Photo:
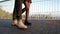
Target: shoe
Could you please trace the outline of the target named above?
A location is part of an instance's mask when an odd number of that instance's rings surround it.
[[[13,20],[12,26],[16,26],[17,22],[17,19]]]
[[[28,26],[32,24],[27,21],[25,21],[24,24]]]
[[[26,29],[29,28],[25,25],[24,24],[22,21],[23,20],[19,20],[17,24],[17,27],[21,29]]]

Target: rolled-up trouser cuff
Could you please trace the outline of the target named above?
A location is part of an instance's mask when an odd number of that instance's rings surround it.
[[[18,20],[22,19],[22,16],[15,16],[17,17],[17,21]]]
[[[18,18],[12,18],[14,20]]]

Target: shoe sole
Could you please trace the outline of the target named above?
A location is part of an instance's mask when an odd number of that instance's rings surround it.
[[[28,25],[29,24],[24,24],[27,26],[32,26],[32,24]]]
[[[16,25],[12,25],[10,26],[14,26],[18,28],[19,29],[23,30],[27,30],[29,28],[20,28]]]
[[[17,28],[23,30],[27,30],[29,28],[19,28],[17,25]]]

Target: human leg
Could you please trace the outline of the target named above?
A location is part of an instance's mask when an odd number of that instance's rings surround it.
[[[30,5],[31,3],[27,1],[26,0],[24,4],[25,6],[26,14],[25,21],[25,25],[30,25],[32,24],[28,22],[29,12]]]
[[[20,0],[15,0],[15,7],[14,7],[14,11],[13,11],[13,22],[16,22],[17,24],[16,25],[18,28],[27,28],[27,26],[26,25],[24,25],[24,23],[22,22],[22,2]],[[17,22],[16,22],[17,21]]]
[[[22,1],[18,1],[17,4],[18,5],[17,8],[17,17],[18,23],[17,24],[18,28],[27,28],[26,24],[25,26],[22,20]]]

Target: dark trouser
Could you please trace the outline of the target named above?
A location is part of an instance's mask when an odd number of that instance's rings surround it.
[[[15,19],[19,19],[17,20],[22,19],[22,13],[23,13],[27,10],[28,10],[27,8],[26,10],[26,5],[24,0],[15,0],[15,4],[13,14],[13,21]],[[22,9],[22,3],[24,3],[25,7],[25,8]],[[30,2],[31,4],[31,1]]]
[[[15,0],[15,2],[13,14],[13,20],[15,19],[19,19],[18,20],[22,19],[22,0]]]

